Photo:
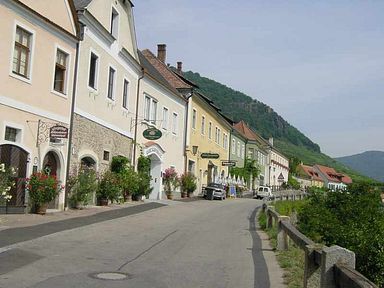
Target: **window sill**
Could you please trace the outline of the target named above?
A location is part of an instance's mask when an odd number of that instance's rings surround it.
[[[68,99],[68,98],[67,94],[65,94],[55,90],[51,90],[51,93],[56,95],[57,96],[67,99]]]
[[[31,78],[27,78],[23,76],[16,74],[12,72],[8,75],[14,78],[22,81],[28,84],[32,84],[32,82]]]

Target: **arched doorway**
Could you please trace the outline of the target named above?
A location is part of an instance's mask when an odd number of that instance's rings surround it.
[[[7,204],[7,208],[3,211],[6,213],[21,213],[25,212],[25,188],[24,179],[26,178],[28,158],[29,153],[23,149],[14,145],[7,144],[3,145],[0,145],[0,163],[4,163],[6,167],[11,167],[15,169],[15,172],[13,176],[15,183],[14,187],[11,188],[10,193],[12,196],[11,200]]]
[[[96,161],[92,158],[88,156],[81,158],[81,164],[80,164],[82,168],[87,168],[96,170]]]
[[[52,151],[49,151],[45,156],[44,158],[42,167],[44,172],[49,175],[56,176],[56,177],[59,182],[59,186],[60,184],[60,177],[61,167],[59,157],[56,152]],[[49,203],[48,208],[51,209],[57,209],[59,204],[59,196],[56,197],[56,198]]]
[[[152,177],[151,182],[152,191],[149,196],[149,199],[162,199],[162,167],[164,151],[160,145],[151,141],[144,144],[146,148],[143,151],[145,156],[149,157],[151,161],[151,168],[150,172]]]

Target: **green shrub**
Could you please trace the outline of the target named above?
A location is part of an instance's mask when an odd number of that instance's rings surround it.
[[[122,192],[119,180],[117,174],[110,171],[106,171],[99,180],[97,191],[97,198],[100,199],[107,199],[111,201],[112,202],[116,201],[116,202],[121,200],[122,196]]]
[[[96,173],[92,168],[84,167],[79,171],[77,175],[70,177],[69,181],[70,185],[70,191],[71,195],[70,198],[71,203],[75,206],[78,204],[87,205],[92,195],[97,189],[97,180]]]
[[[123,156],[114,156],[113,158],[112,156],[111,167],[111,171],[115,173],[120,173],[126,170],[129,165],[129,161],[127,157]]]
[[[316,191],[310,194],[309,199],[300,210],[298,217],[299,229],[308,237],[317,242],[321,242],[329,246],[334,245],[339,245],[356,253],[356,269],[361,273],[379,285],[384,286],[384,208],[380,198],[380,191],[374,190],[371,186],[364,184],[355,184],[348,187],[348,191],[329,192]]]

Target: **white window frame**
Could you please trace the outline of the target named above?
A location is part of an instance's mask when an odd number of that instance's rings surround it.
[[[14,144],[15,143],[22,144],[24,139],[24,126],[17,123],[7,121],[3,121],[3,134],[1,135],[1,139],[6,143]],[[6,128],[7,127],[19,130],[20,131],[17,135],[16,142],[5,140],[5,136]]]
[[[143,119],[146,123],[150,123],[152,125],[157,126],[158,119],[151,119],[152,118],[153,110],[154,105],[152,104],[155,102],[157,103],[156,108],[159,106],[159,101],[155,98],[146,93],[144,93],[144,104],[143,111],[144,119]],[[148,119],[146,119],[146,98],[149,98],[149,102]],[[158,118],[158,109],[157,108],[156,110],[155,118]]]
[[[94,49],[90,48],[89,55],[88,68],[87,87],[92,91],[98,91],[99,86],[100,64],[101,60],[100,56]],[[90,69],[91,59],[92,54],[94,54],[97,58],[96,68],[95,75],[95,87],[93,87],[89,86]]]
[[[239,157],[240,159],[241,155],[241,146],[239,145],[241,145],[239,141],[237,141],[237,157]]]
[[[218,128],[218,140],[217,144],[220,145],[221,139],[221,130],[222,129]]]
[[[236,155],[236,140],[234,139],[232,139],[232,154],[235,155]]]
[[[246,145],[242,144],[241,149],[241,158],[244,159],[245,150],[245,146]]]
[[[206,119],[205,115],[202,115],[201,122],[201,134],[204,135],[205,135],[205,127]]]
[[[165,106],[163,106],[162,113],[162,129],[164,130],[168,130],[169,118],[169,108]],[[164,117],[164,111],[166,111],[166,117]]]
[[[178,133],[178,114],[177,112],[173,112],[172,117],[172,134],[177,135]],[[174,117],[175,116],[177,117]]]
[[[34,61],[35,45],[35,40],[36,34],[35,30],[16,20],[14,21],[13,32],[13,40],[11,43],[10,67],[9,74],[12,77],[32,85],[33,65]],[[13,63],[14,49],[16,37],[16,30],[17,26],[25,30],[31,34],[31,41],[30,56],[28,69],[27,73],[28,77],[24,77],[17,74],[13,72]]]
[[[113,36],[117,41],[119,37],[120,19],[120,14],[117,8],[116,8],[113,4],[111,8],[110,19],[110,27],[109,31],[112,36]],[[116,26],[114,25],[112,28],[112,20],[113,14],[117,15],[117,20],[115,24],[118,24]]]
[[[212,123],[213,122],[209,121],[208,133],[208,137],[211,141],[212,137]]]
[[[67,50],[58,44],[56,42],[54,52],[53,71],[51,89],[51,93],[52,93],[59,96],[64,98],[68,98],[68,86],[69,78],[72,74],[71,72],[70,74],[71,64],[71,53]],[[57,51],[60,50],[63,52],[67,54],[67,64],[66,68],[63,93],[60,92],[55,90],[54,86],[56,62]]]
[[[107,74],[107,82],[106,80],[107,86],[106,93],[106,97],[108,101],[115,102],[116,98],[116,91],[117,73],[117,69],[112,65],[110,64],[106,67],[108,67]],[[110,98],[108,97],[109,91],[110,82],[109,84],[110,75],[110,71],[111,67],[114,71],[113,86],[112,90],[113,88],[112,94],[112,98]]]
[[[122,101],[121,106],[124,111],[128,111],[129,109],[129,100],[130,92],[129,94],[130,83],[129,79],[125,76],[123,77],[122,94]],[[126,107],[124,107],[124,96],[125,84],[127,81],[127,88],[126,103]]]
[[[197,114],[197,110],[194,108],[193,107],[192,114],[192,129],[196,130]]]

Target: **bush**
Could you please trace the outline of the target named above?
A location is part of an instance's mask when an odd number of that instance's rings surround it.
[[[381,202],[380,196],[380,192],[365,184],[354,184],[348,187],[347,191],[331,192],[315,191],[311,193],[308,200],[299,212],[298,218],[299,224],[299,229],[307,236],[318,242],[322,242],[328,246],[337,245],[344,247],[356,253],[356,269],[361,273],[384,288],[384,208]]]
[[[97,194],[96,194],[98,199],[102,199],[109,200],[112,202],[121,200],[122,196],[122,192],[121,188],[117,174],[110,171],[108,171],[103,174],[98,183]]]
[[[196,178],[192,173],[188,172],[186,173],[185,173],[180,176],[180,183],[181,191],[188,194],[188,195],[192,193],[196,190],[197,186],[196,182]]]
[[[87,167],[83,167],[75,176],[70,177],[69,181],[67,181],[71,184],[70,191],[71,193],[70,200],[75,207],[79,204],[83,205],[87,205],[90,199],[92,194],[97,190],[97,181],[96,172],[92,169]]]
[[[129,166],[129,161],[127,157],[123,156],[114,156],[113,158],[112,156],[111,167],[111,171],[115,173],[121,173],[125,171]]]
[[[39,172],[35,172],[27,180],[26,187],[29,193],[29,197],[30,197],[34,205],[40,205],[46,203],[48,203],[54,199],[63,188],[59,184],[55,176]]]

